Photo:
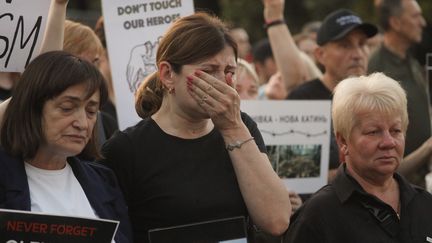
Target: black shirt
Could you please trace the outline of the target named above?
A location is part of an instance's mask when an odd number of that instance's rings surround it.
[[[407,96],[407,106],[409,123],[407,128],[405,142],[405,155],[408,155],[420,147],[431,135],[431,123],[429,109],[429,84],[424,75],[424,68],[421,67],[417,60],[416,61],[408,51],[406,58],[402,59],[382,45],[370,58],[368,68],[368,73],[377,72],[382,72],[399,82],[406,92]],[[427,164],[426,162],[421,168],[407,178],[414,184],[424,187],[425,183],[424,177],[429,171]]]
[[[12,91],[13,90],[9,90],[1,88],[0,89],[0,103],[5,100],[11,97]]]
[[[429,109],[429,93],[428,95],[429,86],[428,82],[424,77],[424,70],[416,60],[408,52],[406,58],[402,59],[382,45],[371,57],[369,61],[368,72],[383,72],[388,76],[398,81],[405,90],[407,94],[407,105],[409,122],[406,134],[405,156],[409,154],[421,146],[431,135],[431,125]]]
[[[301,100],[332,100],[333,96],[331,91],[326,87],[320,79],[315,79],[310,81],[306,82],[292,90],[288,96],[287,99],[294,100],[292,99]]]
[[[292,91],[287,98],[289,100],[332,100],[333,96],[331,91],[324,85],[320,79],[314,79],[303,84],[299,86]],[[340,165],[339,160],[339,151],[337,143],[334,135],[332,126],[331,125],[330,148],[329,165],[329,169],[336,169]]]
[[[376,197],[366,192],[346,171],[344,163],[339,169],[334,181],[321,189],[308,200],[291,218],[291,224],[285,237],[285,243],[311,242],[318,243],[347,243],[369,243],[380,242],[415,243],[426,242],[427,237],[432,238],[432,195],[420,188],[411,185],[398,174],[394,174],[394,178],[398,181],[400,193],[400,221],[394,209]]]
[[[225,147],[224,141],[220,133],[215,128],[208,134],[196,139],[184,139],[165,133],[150,117],[121,132],[116,132],[111,139],[107,141],[102,150],[106,159],[101,162],[114,170],[117,176],[129,207],[129,213],[133,228],[134,242],[148,242],[148,229],[173,226],[203,221],[236,216],[247,216],[248,212],[240,191],[230,157]],[[242,118],[258,146],[261,152],[265,153],[265,146],[255,122],[247,114],[242,113]]]

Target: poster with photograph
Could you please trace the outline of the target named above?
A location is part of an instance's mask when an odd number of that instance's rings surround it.
[[[23,72],[25,68],[33,58],[39,54],[45,30],[49,7],[52,0],[0,0],[0,72]]]
[[[274,169],[277,173],[284,181],[288,188],[293,190],[298,193],[312,193],[316,191],[327,183],[328,170],[329,166],[329,149],[331,129],[331,101],[299,101],[295,100],[277,101],[258,101],[241,101],[241,110],[247,113],[256,122],[266,144],[268,155]]]
[[[25,211],[0,209],[0,243],[53,243],[57,242],[66,243],[83,243],[104,242],[109,243],[113,240],[119,224],[119,221],[62,216]]]
[[[116,99],[117,112],[120,130],[132,125],[140,120],[135,111],[134,100],[134,94],[143,79],[151,73],[157,70],[156,63],[156,52],[158,47],[159,41],[169,26],[178,18],[192,14],[194,9],[192,0],[124,0],[120,1],[116,0],[102,0],[102,8],[105,24],[105,29],[110,63]]]

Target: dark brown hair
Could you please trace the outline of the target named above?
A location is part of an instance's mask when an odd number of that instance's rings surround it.
[[[214,56],[228,46],[232,47],[234,51],[235,57],[237,60],[237,46],[233,38],[229,35],[229,31],[225,24],[218,18],[204,13],[197,13],[181,18],[173,24],[161,40],[157,52],[156,61],[158,66],[162,61],[166,61],[170,63],[174,72],[179,73],[183,65],[198,63]],[[162,84],[159,79],[157,72],[156,74],[142,83],[136,94],[136,102],[135,106],[139,115],[143,118],[150,116],[160,108],[164,94]]]
[[[3,147],[9,154],[25,159],[32,159],[35,155],[41,144],[46,143],[42,125],[43,107],[47,101],[56,97],[70,87],[76,85],[85,83],[87,87],[86,99],[90,97],[98,90],[100,91],[100,105],[103,105],[107,99],[107,88],[103,77],[94,65],[84,60],[62,51],[54,51],[42,54],[36,58],[27,66],[20,79],[16,84],[12,98],[5,112],[1,130],[0,142]],[[83,150],[83,155],[95,158],[98,158],[100,155],[97,149],[97,130],[95,125],[92,136],[89,142]]]

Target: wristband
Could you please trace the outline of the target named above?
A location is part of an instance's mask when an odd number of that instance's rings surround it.
[[[254,138],[255,137],[250,137],[252,138],[249,138],[243,141],[238,141],[238,140],[236,141],[232,144],[228,144],[226,147],[226,148],[228,151],[232,151],[237,148],[240,149],[242,145],[248,142],[253,140]]]
[[[263,26],[263,28],[266,29],[271,28],[269,27],[274,26],[284,24],[286,23],[284,19],[277,19],[279,20],[275,20],[265,23]]]

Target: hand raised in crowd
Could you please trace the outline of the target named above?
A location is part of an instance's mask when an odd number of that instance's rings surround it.
[[[188,75],[188,89],[191,95],[201,107],[205,110],[216,127],[221,131],[234,129],[242,126],[243,123],[240,114],[240,99],[238,94],[233,87],[233,80],[232,73],[225,74],[225,80],[220,80],[213,76],[205,72],[197,70],[193,75]]]
[[[263,0],[264,8],[264,18],[266,22],[270,22],[276,20],[284,19],[283,10],[284,12],[284,4],[285,0]]]

